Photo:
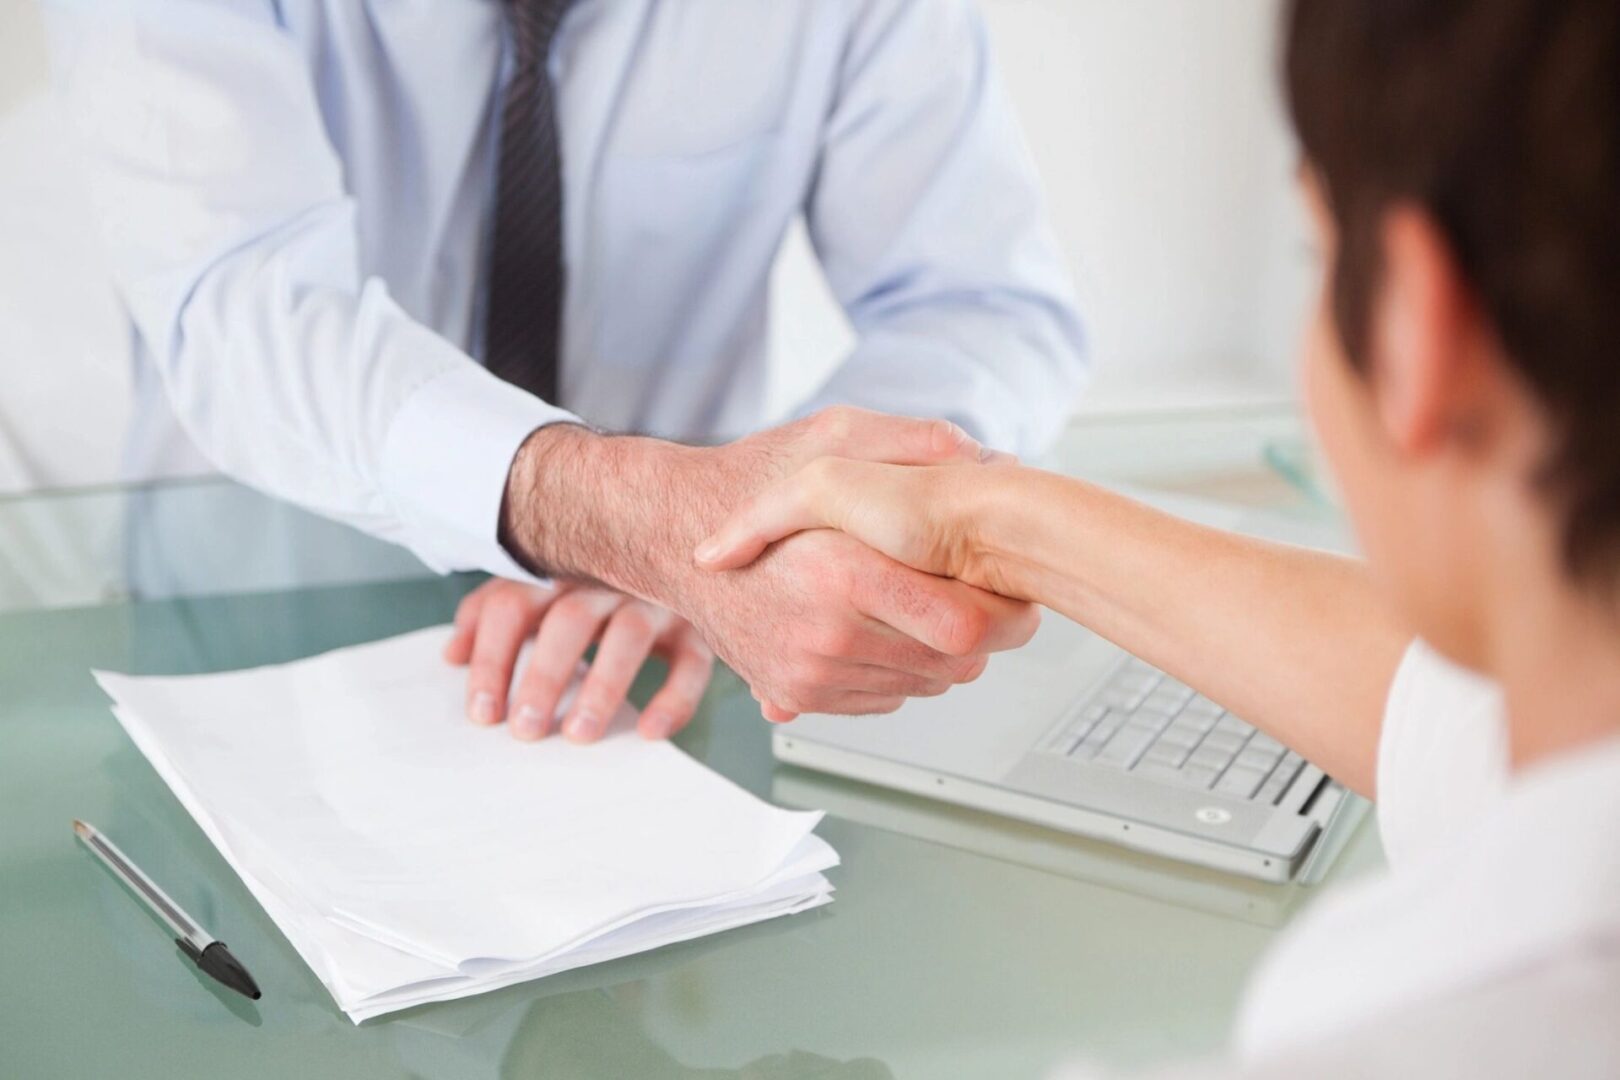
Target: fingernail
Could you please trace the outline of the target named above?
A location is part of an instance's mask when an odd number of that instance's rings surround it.
[[[646,738],[655,740],[667,738],[673,725],[672,718],[663,714],[652,713],[643,715],[639,729]]]
[[[987,447],[981,450],[980,457],[980,463],[993,465],[1016,464],[1018,460],[1015,455],[1005,452],[991,449]]]
[[[693,555],[698,563],[707,563],[712,561],[719,555],[719,543],[713,539],[708,539],[699,545]]]
[[[520,738],[534,739],[541,737],[542,718],[541,713],[534,706],[526,704],[519,709],[513,721],[515,734]]]
[[[589,709],[578,709],[569,716],[564,726],[564,733],[571,740],[578,742],[588,741],[595,738],[599,731],[600,719]]]
[[[473,722],[482,725],[491,725],[496,722],[495,701],[492,693],[485,691],[479,691],[474,697],[469,715]]]

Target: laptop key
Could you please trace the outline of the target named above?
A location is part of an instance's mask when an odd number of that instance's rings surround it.
[[[1179,770],[1180,776],[1180,782],[1187,786],[1207,790],[1220,774],[1221,769],[1190,763]]]
[[[1186,700],[1183,696],[1172,689],[1161,687],[1152,692],[1145,700],[1144,707],[1153,708],[1172,716],[1185,705]]]
[[[1199,713],[1194,713],[1185,709],[1176,717],[1175,724],[1188,730],[1196,732],[1201,736],[1214,728],[1217,722],[1217,716]]]
[[[1247,799],[1253,796],[1265,778],[1265,774],[1257,770],[1233,764],[1220,778],[1216,783],[1214,790],[1219,793],[1233,795],[1240,798]]]
[[[1112,734],[1102,735],[1095,729],[1070,750],[1070,756],[1086,760],[1094,758],[1108,742]]]
[[[1271,779],[1280,781],[1284,789],[1296,778],[1304,765],[1304,760],[1297,754],[1290,751],[1286,753],[1282,760],[1277,767]]]
[[[1109,685],[1127,692],[1138,693],[1146,693],[1152,690],[1160,684],[1161,676],[1148,672],[1124,671],[1115,677]]]
[[[1185,763],[1190,753],[1190,748],[1177,746],[1160,740],[1152,746],[1148,750],[1143,756],[1142,763],[1150,763],[1162,765],[1178,769]]]
[[[1104,692],[1101,698],[1101,703],[1113,709],[1131,711],[1138,707],[1143,701],[1145,694],[1134,691],[1111,687]]]
[[[1113,735],[1124,724],[1127,714],[1116,710],[1108,710],[1092,729],[1092,733],[1102,736],[1104,740]]]
[[[1125,728],[1146,731],[1156,736],[1170,726],[1170,717],[1147,711],[1139,711],[1128,720]]]
[[[1066,755],[1071,754],[1085,739],[1089,737],[1093,729],[1092,725],[1086,725],[1079,729],[1070,731],[1065,742],[1057,752]]]
[[[1286,750],[1285,746],[1275,739],[1262,732],[1258,732],[1249,740],[1249,746],[1254,749],[1263,750],[1280,758]]]
[[[1228,755],[1228,760],[1235,756],[1243,749],[1244,741],[1239,737],[1224,731],[1218,728],[1203,739],[1202,747]]]
[[[1097,756],[1095,760],[1099,763],[1129,769],[1151,742],[1153,737],[1150,732],[1127,728],[1115,735]]]
[[[1242,750],[1234,761],[1236,765],[1254,769],[1268,775],[1282,756],[1281,752],[1271,753],[1254,747],[1251,743]]]
[[[1194,751],[1189,764],[1212,769],[1218,773],[1226,768],[1232,759],[1233,755],[1225,751],[1206,745],[1201,745]]]
[[[1081,706],[1046,739],[1046,752],[1131,770],[1136,774],[1180,785],[1274,803],[1282,797],[1303,766],[1303,761],[1280,743],[1226,712],[1221,706],[1134,657],[1121,666],[1095,696]]]
[[[1160,743],[1182,747],[1190,751],[1199,744],[1203,734],[1178,722],[1173,724],[1160,735]]]
[[[1267,805],[1274,805],[1287,789],[1287,782],[1280,781],[1278,773],[1273,773],[1261,786],[1253,797],[1254,801]]]

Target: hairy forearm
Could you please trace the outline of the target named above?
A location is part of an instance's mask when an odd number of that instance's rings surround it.
[[[683,578],[690,575],[689,549],[713,515],[697,500],[698,487],[686,482],[706,451],[653,439],[599,435],[576,425],[556,424],[539,430],[524,443],[512,465],[502,517],[502,543],[533,571],[561,579],[594,581],[670,607]]]
[[[997,590],[1045,604],[1169,672],[1290,745],[1360,792],[1372,793],[1379,731],[1389,684],[1412,634],[1383,603],[1364,566],[1355,560],[1265,542],[1196,525],[1085,483],[1022,468],[987,486],[974,524],[978,574]]]
[[[598,582],[693,618],[697,607],[714,599],[716,579],[696,567],[691,552],[741,501],[784,471],[784,449],[767,438],[756,438],[718,447],[695,447],[653,438],[604,435],[574,424],[553,424],[536,431],[521,447],[511,467],[502,511],[501,538],[508,551],[533,572],[565,580]]]

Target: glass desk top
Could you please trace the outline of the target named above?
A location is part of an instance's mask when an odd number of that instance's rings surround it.
[[[774,765],[766,726],[743,685],[722,671],[680,746],[750,790],[781,804],[830,810],[821,832],[841,853],[837,902],[821,910],[476,997],[351,1025],[118,727],[88,672],[93,666],[145,673],[220,670],[281,661],[445,621],[475,577],[435,578],[393,550],[219,481],[0,500],[0,1006],[0,1077],[471,1077],[870,1078],[1035,1076],[1073,1056],[1126,1068],[1214,1050],[1223,1044],[1245,979],[1279,927],[1309,898],[1380,861],[1374,831],[1363,827],[1322,887],[1264,886],[965,811]],[[1265,410],[1231,415],[1140,418],[1077,426],[1051,463],[1101,480],[1200,492],[1281,509],[1322,525],[1332,513],[1263,469],[1265,448],[1299,436],[1290,415]],[[250,966],[266,993],[256,1004],[218,988],[185,962],[159,925],[71,838],[72,817],[94,821]]]

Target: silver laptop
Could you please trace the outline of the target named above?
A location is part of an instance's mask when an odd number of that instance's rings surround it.
[[[1025,649],[997,656],[981,679],[939,698],[913,700],[890,718],[805,717],[773,732],[773,753],[783,762],[1008,816],[1146,852],[1271,882],[1318,879],[1366,808],[1364,803],[1309,762],[1204,696],[1057,614],[1046,612],[1041,630]],[[1175,511],[1218,524],[1230,511],[1192,512],[1178,501]],[[1277,536],[1282,526],[1244,518],[1245,531]]]

